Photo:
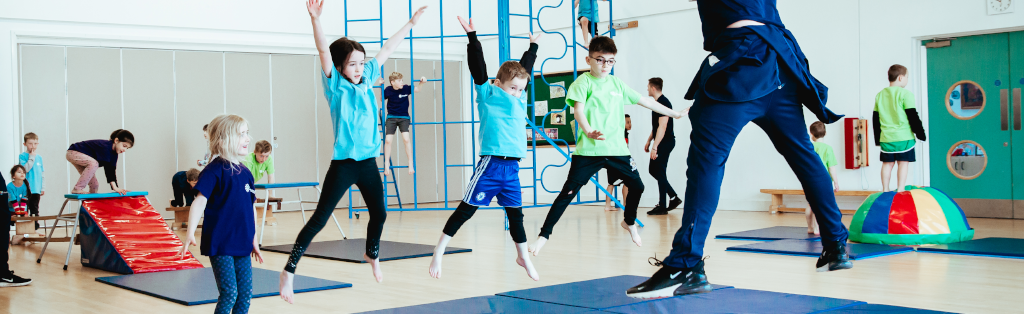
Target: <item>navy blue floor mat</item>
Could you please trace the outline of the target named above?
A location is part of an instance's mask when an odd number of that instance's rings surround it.
[[[365,239],[355,239],[312,242],[305,252],[304,256],[358,263],[366,263],[363,257],[365,250]],[[380,261],[384,261],[431,256],[433,255],[434,245],[428,245],[387,241],[381,241],[378,256]],[[284,244],[286,245],[262,246],[261,250],[279,253],[290,254],[294,244]],[[447,247],[444,254],[471,252],[471,249],[452,247]]]
[[[1024,239],[1004,238],[984,238],[980,239],[948,244],[924,247],[918,247],[918,252],[936,253],[959,254],[1011,258],[1024,258]]]
[[[807,234],[807,227],[777,226],[773,227],[746,231],[731,233],[717,235],[715,239],[741,240],[770,241],[788,239],[792,239],[811,240],[820,239],[820,237],[812,234]]]
[[[853,306],[817,313],[837,314],[841,313],[846,314],[938,314],[953,313],[951,312],[945,312],[903,307],[877,304],[858,304]]]
[[[194,305],[212,303],[216,303],[219,295],[212,268],[198,268],[194,269],[104,277],[97,277],[96,281],[184,305]],[[279,271],[253,268],[253,298],[279,295]],[[298,293],[351,287],[353,284],[297,275],[294,279],[294,292]]]
[[[859,301],[821,297],[732,288],[714,291],[707,293],[660,299],[603,310],[603,312],[628,314],[651,313],[813,313],[841,308],[863,303]]]
[[[613,277],[528,289],[499,293],[495,295],[542,302],[587,308],[599,310],[641,302],[646,300],[632,298],[625,295],[625,290],[646,281],[649,277],[626,275]],[[713,285],[714,289],[732,288],[727,286]]]
[[[779,240],[774,241],[748,244],[730,247],[725,250],[729,251],[733,251],[790,255],[815,257],[819,257],[822,251],[822,245],[820,241],[797,240]],[[855,260],[909,252],[913,251],[911,247],[893,246],[876,244],[848,243],[847,250],[851,259]]]
[[[362,313],[386,314],[452,313],[572,313],[593,312],[592,309],[554,304],[499,296],[482,296],[477,297],[397,308],[366,312]]]

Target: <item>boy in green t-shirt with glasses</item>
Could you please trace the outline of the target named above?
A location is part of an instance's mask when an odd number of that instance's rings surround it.
[[[536,256],[549,238],[554,226],[583,185],[602,168],[607,169],[610,176],[621,178],[629,191],[624,204],[624,219],[620,226],[629,231],[633,242],[641,247],[641,241],[635,221],[637,209],[644,187],[625,141],[625,131],[624,104],[638,104],[661,114],[677,119],[682,117],[688,109],[678,113],[649,97],[643,97],[610,73],[614,65],[617,49],[613,40],[604,36],[597,36],[590,42],[587,60],[591,72],[580,75],[568,88],[567,103],[575,108],[574,114],[579,130],[567,179],[549,211],[537,241],[530,247],[530,251]]]
[[[915,150],[915,136],[922,141],[926,141],[926,135],[916,109],[914,95],[905,88],[908,83],[907,68],[896,63],[889,68],[888,75],[890,86],[879,92],[876,96],[873,117],[873,127],[876,145],[880,147],[880,159],[883,163],[881,174],[883,191],[890,191],[889,185],[893,168],[898,162],[898,180],[897,191],[903,192],[910,163],[916,161]]]

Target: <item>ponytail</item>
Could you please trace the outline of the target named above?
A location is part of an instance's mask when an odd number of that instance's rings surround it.
[[[114,141],[125,142],[134,147],[134,140],[135,140],[133,135],[130,131],[122,129],[118,129],[112,132],[110,136],[110,141]]]

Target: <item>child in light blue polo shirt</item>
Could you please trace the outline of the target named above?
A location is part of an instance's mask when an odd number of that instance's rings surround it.
[[[529,82],[538,47],[536,43],[540,35],[530,37],[531,43],[529,50],[525,52],[519,62],[506,61],[499,69],[493,84],[489,82],[481,44],[478,39],[471,19],[468,24],[463,18],[459,18],[469,38],[468,53],[468,65],[474,81],[481,124],[480,129],[481,157],[475,169],[464,199],[448,219],[434,252],[429,271],[432,277],[441,278],[442,257],[450,240],[464,223],[471,218],[479,206],[488,206],[493,198],[497,197],[499,205],[504,207],[508,220],[508,229],[518,251],[517,264],[525,268],[528,276],[535,280],[540,279],[530,260],[523,221],[521,186],[519,180],[519,160],[526,156],[526,135],[523,128],[527,120],[526,103],[528,93],[524,92]]]
[[[385,43],[373,59],[366,61],[366,51],[358,41],[343,37],[329,44],[322,28],[320,18],[323,2],[319,0],[308,0],[307,6],[312,22],[314,37],[323,70],[322,77],[324,93],[329,105],[335,139],[333,157],[326,175],[320,200],[312,217],[298,234],[287,264],[281,274],[280,295],[287,302],[292,303],[294,274],[298,262],[314,237],[325,225],[341,198],[353,184],[359,188],[371,217],[368,223],[364,258],[370,265],[376,281],[380,283],[383,279],[378,256],[381,236],[386,216],[383,185],[375,158],[381,153],[381,137],[377,129],[380,111],[373,90],[373,85],[380,77],[381,66],[404,40],[411,29],[418,21],[427,7],[419,8],[408,22]]]

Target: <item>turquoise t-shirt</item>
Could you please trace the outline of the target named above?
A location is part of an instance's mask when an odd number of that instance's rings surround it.
[[[13,181],[7,184],[8,198],[8,202],[14,201],[18,201],[24,198],[27,198],[29,191],[28,185],[23,182],[20,187],[16,186]]]
[[[587,17],[590,21],[595,22],[599,22],[597,0],[579,0],[578,15],[582,17]]]
[[[32,167],[26,175],[26,180],[32,188],[32,194],[38,194],[44,190],[44,183],[43,185],[44,178],[43,174],[44,170],[43,161],[42,157],[37,153],[34,158],[34,163]],[[29,159],[29,154],[26,152],[22,152],[19,156],[19,164],[28,168],[27,163]]]
[[[585,72],[577,78],[569,87],[566,99],[568,105],[574,106],[576,102],[585,102],[585,110],[583,114],[592,128],[603,133],[604,140],[591,139],[582,132],[578,132],[574,155],[589,156],[631,156],[625,140],[625,124],[624,105],[637,104],[641,96],[616,77],[611,75],[598,79]]]
[[[477,94],[476,100],[480,114],[481,127],[479,136],[481,148],[480,156],[489,155],[522,158],[526,157],[526,114],[526,101],[528,93],[524,91],[518,99],[500,88],[489,83],[475,86]]]
[[[379,155],[382,147],[381,138],[377,131],[379,120],[379,109],[372,89],[373,83],[380,78],[380,67],[376,59],[372,59],[364,65],[362,81],[357,84],[353,84],[339,73],[336,68],[331,68],[332,74],[329,78],[322,71],[322,82],[325,95],[329,105],[335,138],[333,160],[353,159],[359,161],[374,158]]]

